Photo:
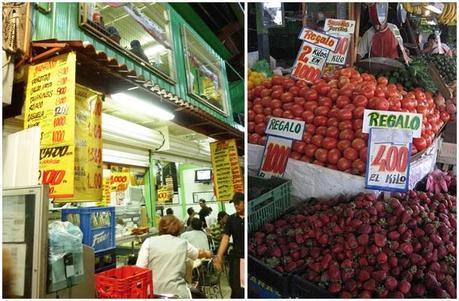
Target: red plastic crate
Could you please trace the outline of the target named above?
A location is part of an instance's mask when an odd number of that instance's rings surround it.
[[[142,268],[135,266],[123,266],[121,267],[102,272],[95,275],[96,281],[96,290],[98,298],[152,298],[154,293],[153,294],[152,272],[150,269]]]

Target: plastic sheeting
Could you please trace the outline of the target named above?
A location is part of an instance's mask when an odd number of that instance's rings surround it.
[[[323,198],[332,197],[341,194],[356,194],[360,192],[366,191],[364,177],[353,175],[297,160],[289,159],[284,175],[284,178],[292,180],[292,197],[304,200],[312,197],[319,198]],[[409,187],[412,190],[420,180],[433,170],[435,166],[439,142],[440,138],[437,138],[421,157],[411,163]],[[249,175],[256,175],[260,166],[263,154],[264,147],[259,145],[248,144],[248,165]]]

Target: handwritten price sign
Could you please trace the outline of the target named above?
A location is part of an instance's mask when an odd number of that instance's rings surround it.
[[[311,83],[320,78],[321,75],[327,61],[330,51],[326,49],[316,45],[311,44],[305,41],[302,45],[298,54],[291,74],[294,78],[306,81]]]
[[[267,178],[274,176],[283,176],[288,160],[292,146],[293,141],[292,140],[275,136],[268,136],[261,166],[259,173],[259,176]]]
[[[371,128],[369,142],[366,178],[366,188],[388,191],[396,191],[403,192],[408,190],[410,158],[411,148],[412,132],[408,130],[394,130],[378,128]]]

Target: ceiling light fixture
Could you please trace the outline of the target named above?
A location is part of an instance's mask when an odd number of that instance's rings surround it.
[[[133,96],[125,93],[119,93],[115,94],[111,94],[111,98],[114,104],[122,108],[126,109],[135,114],[143,115],[168,121],[174,119],[174,114],[164,109],[157,106],[151,102]]]

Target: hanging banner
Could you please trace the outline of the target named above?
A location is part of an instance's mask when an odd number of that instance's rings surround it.
[[[244,192],[243,181],[239,164],[236,142],[234,138],[229,140],[217,141],[210,144],[212,168],[215,193],[218,201],[229,201],[232,199],[234,192]]]
[[[327,61],[330,51],[319,46],[311,44],[307,42],[303,42],[294,64],[292,71],[291,76],[299,80],[303,80],[311,83],[320,78]]]
[[[368,161],[365,177],[365,188],[370,189],[388,191],[407,192],[409,181],[410,159],[411,149],[412,131],[408,130],[396,130],[377,128],[372,128],[370,131],[367,163]]]
[[[29,67],[25,100],[24,129],[40,125],[41,131],[40,164],[40,181],[44,184],[49,184],[49,198],[69,198],[74,196],[74,163],[75,131],[75,80],[76,54],[72,52],[54,57],[42,63]]]
[[[364,112],[362,133],[369,133],[370,128],[383,128],[404,130],[408,130],[412,131],[413,138],[417,138],[421,137],[421,129],[423,122],[423,114],[400,112],[385,111],[371,110],[365,109]]]
[[[102,199],[102,130],[101,126],[102,98],[101,94],[83,86],[77,84],[76,88],[75,103],[76,109],[75,140],[75,194],[72,201],[98,201]]]

